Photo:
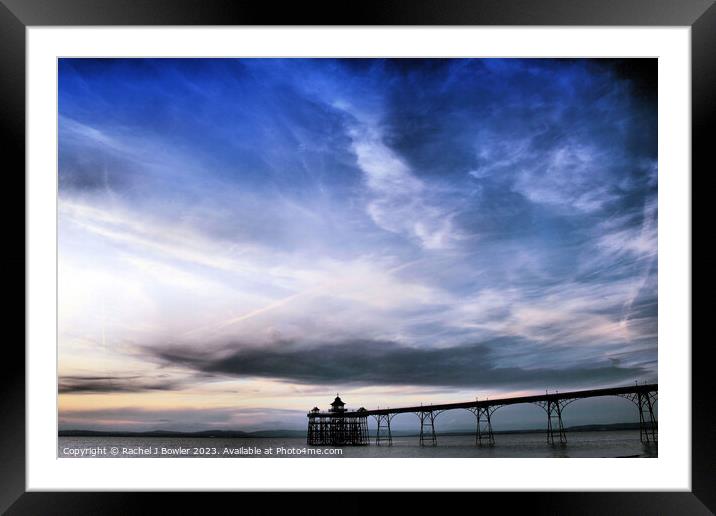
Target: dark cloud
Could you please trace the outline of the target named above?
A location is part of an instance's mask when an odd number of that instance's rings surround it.
[[[108,375],[104,376],[60,376],[58,388],[60,393],[66,394],[71,393],[95,393],[118,392],[137,392],[157,390],[175,390],[180,389],[184,386],[177,381],[171,380],[161,376],[151,378],[147,378],[142,376],[115,376]]]
[[[361,340],[319,346],[303,347],[293,343],[284,343],[278,346],[264,348],[244,347],[215,356],[189,349],[147,350],[167,364],[183,366],[197,371],[243,377],[265,377],[309,384],[349,384],[472,387],[483,386],[508,386],[512,388],[534,388],[602,385],[622,383],[642,376],[645,371],[637,367],[623,367],[607,360],[599,363],[566,367],[542,367],[538,368],[502,367],[496,364],[497,357],[492,348],[514,345],[513,339],[497,339],[492,342],[439,349],[423,349],[403,347],[393,342]]]

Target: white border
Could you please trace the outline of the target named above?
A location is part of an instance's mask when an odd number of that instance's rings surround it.
[[[690,490],[691,419],[690,408],[690,33],[689,27],[655,28],[496,28],[426,28],[248,28],[226,27],[182,28],[61,28],[33,27],[27,31],[27,400],[27,490],[123,490],[346,489],[615,490]],[[660,457],[653,459],[268,459],[57,459],[55,342],[56,142],[56,61],[58,56],[287,56],[384,56],[659,57],[659,363]]]

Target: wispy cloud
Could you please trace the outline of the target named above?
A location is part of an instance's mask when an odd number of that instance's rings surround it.
[[[367,120],[358,112],[348,110],[354,120],[348,126],[347,132],[352,141],[351,147],[356,156],[358,166],[364,175],[369,194],[366,210],[370,217],[378,226],[388,231],[402,235],[417,242],[425,249],[436,250],[450,248],[463,237],[453,221],[456,211],[453,206],[442,204],[438,187],[429,184],[415,176],[405,161],[386,145],[380,127]]]

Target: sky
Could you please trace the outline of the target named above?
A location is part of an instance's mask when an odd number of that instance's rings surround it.
[[[325,409],[338,392],[351,409],[441,403],[657,381],[657,145],[656,60],[490,59],[59,59],[59,245],[59,429],[175,430],[305,428],[307,411],[315,405]],[[639,420],[629,401],[616,398],[576,402],[565,411],[565,425]],[[541,408],[501,408],[492,419],[496,429],[544,425]],[[445,429],[470,426],[471,413],[443,415]]]

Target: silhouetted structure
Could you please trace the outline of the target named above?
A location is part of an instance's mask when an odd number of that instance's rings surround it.
[[[566,445],[567,438],[562,419],[564,408],[575,400],[605,396],[618,396],[632,401],[638,409],[640,426],[640,440],[646,444],[657,443],[657,423],[654,412],[654,406],[657,401],[658,384],[635,385],[626,387],[587,390],[519,397],[480,401],[387,409],[367,410],[362,407],[356,411],[348,411],[338,394],[326,414],[315,406],[308,414],[308,445],[369,445],[367,417],[371,416],[376,420],[377,426],[375,439],[376,445],[392,445],[391,421],[394,416],[401,413],[415,413],[420,421],[419,444],[437,446],[435,422],[438,415],[448,410],[467,409],[476,416],[475,446],[493,446],[495,442],[491,419],[495,410],[504,406],[525,403],[532,403],[544,409],[547,416],[547,443]]]
[[[369,440],[366,410],[362,407],[348,416],[345,408],[345,404],[337,394],[327,413],[322,413],[316,406],[308,413],[309,421],[308,426],[307,441],[308,445],[326,445],[339,446],[348,445],[352,446],[369,444]]]

